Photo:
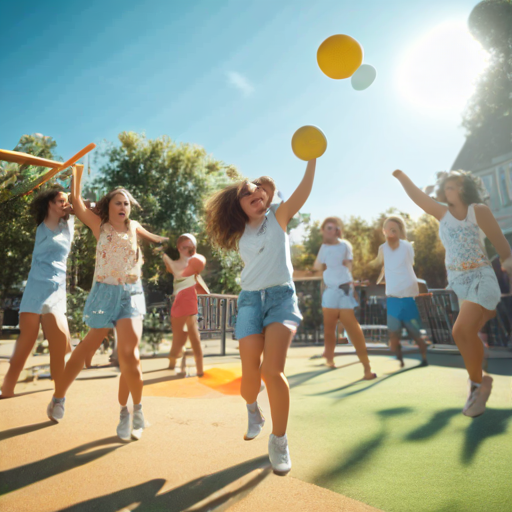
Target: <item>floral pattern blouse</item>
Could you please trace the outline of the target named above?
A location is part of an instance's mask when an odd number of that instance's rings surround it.
[[[115,230],[111,224],[107,222],[103,224],[100,229],[100,234],[97,246],[96,257],[95,281],[113,285],[134,284],[140,279],[141,273],[141,268],[143,261],[141,251],[138,245],[136,229],[139,224],[134,221],[129,221],[127,232],[119,232]]]

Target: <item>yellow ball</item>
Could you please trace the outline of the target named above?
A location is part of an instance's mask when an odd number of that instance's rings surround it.
[[[318,127],[307,125],[298,129],[294,134],[292,138],[292,149],[295,155],[301,160],[308,161],[322,156],[326,150],[327,146],[327,140],[323,132]]]
[[[319,47],[317,53],[317,61],[320,68],[327,76],[333,79],[345,79],[351,77],[361,65],[363,60],[363,50],[360,44],[354,39],[348,35],[338,34],[327,38]]]

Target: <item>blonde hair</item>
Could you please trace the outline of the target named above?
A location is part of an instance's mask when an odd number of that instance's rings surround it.
[[[403,240],[407,240],[407,236],[405,220],[400,216],[398,215],[394,215],[386,218],[383,223],[383,230],[389,221],[394,222],[399,226],[401,236],[399,237]]]
[[[333,217],[328,217],[322,222],[321,226],[321,230],[323,231],[326,225],[330,223],[331,223],[337,226],[338,236],[341,237],[343,232],[344,226],[343,222],[340,217],[331,216]]]
[[[227,250],[236,250],[240,239],[244,231],[249,218],[243,210],[240,204],[240,197],[247,189],[251,182],[247,179],[229,186],[211,196],[205,206],[206,230],[211,243],[215,246]],[[268,201],[266,208],[270,207],[276,188],[273,178],[264,176],[252,181],[252,184],[259,186],[264,186],[270,189]]]

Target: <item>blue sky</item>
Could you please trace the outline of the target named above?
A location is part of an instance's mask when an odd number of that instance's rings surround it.
[[[299,182],[306,165],[291,153],[290,138],[297,128],[307,123],[321,127],[328,139],[328,151],[318,160],[315,187],[303,210],[318,219],[328,215],[374,217],[392,205],[415,215],[419,213],[390,174],[396,167],[405,170],[422,186],[430,183],[435,172],[450,167],[465,139],[457,109],[436,116],[406,100],[397,86],[398,70],[405,51],[424,34],[446,20],[467,21],[475,0],[389,1],[291,0],[124,1],[50,2],[4,2],[1,7],[0,64],[4,76],[0,84],[0,148],[12,149],[22,134],[38,132],[55,137],[61,157],[67,158],[89,142],[116,141],[119,131],[145,132],[150,139],[165,134],[178,141],[200,144],[216,158],[235,165],[250,178],[270,174],[287,197]],[[365,61],[377,68],[377,80],[367,91],[355,92],[348,81],[333,81],[321,73],[316,63],[316,49],[327,36],[343,32],[356,38],[364,47]]]

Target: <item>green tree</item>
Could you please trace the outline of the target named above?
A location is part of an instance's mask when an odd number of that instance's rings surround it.
[[[469,101],[463,116],[463,125],[469,134],[478,133],[479,129],[490,129],[493,121],[504,116],[512,116],[512,0],[484,0],[475,6],[468,20],[468,25],[472,34],[489,53],[489,65],[477,82],[474,94]]]
[[[170,238],[167,251],[171,257],[177,257],[175,246],[177,238],[184,232],[194,232],[198,239],[198,252],[204,254],[209,261],[204,277],[213,292],[221,293],[238,291],[236,277],[241,269],[240,260],[236,255],[213,251],[204,233],[203,210],[206,198],[213,192],[240,177],[236,169],[212,158],[203,147],[190,144],[178,144],[166,136],[150,140],[143,135],[132,132],[122,132],[119,136],[120,145],[109,144],[101,155],[105,159],[94,185],[101,194],[115,187],[122,186],[129,190],[141,205],[142,210],[131,215],[154,233]],[[145,263],[143,268],[144,278],[152,283],[152,287],[164,291],[170,291],[172,279],[165,271],[160,255],[154,254],[149,244],[144,244],[143,250]]]

